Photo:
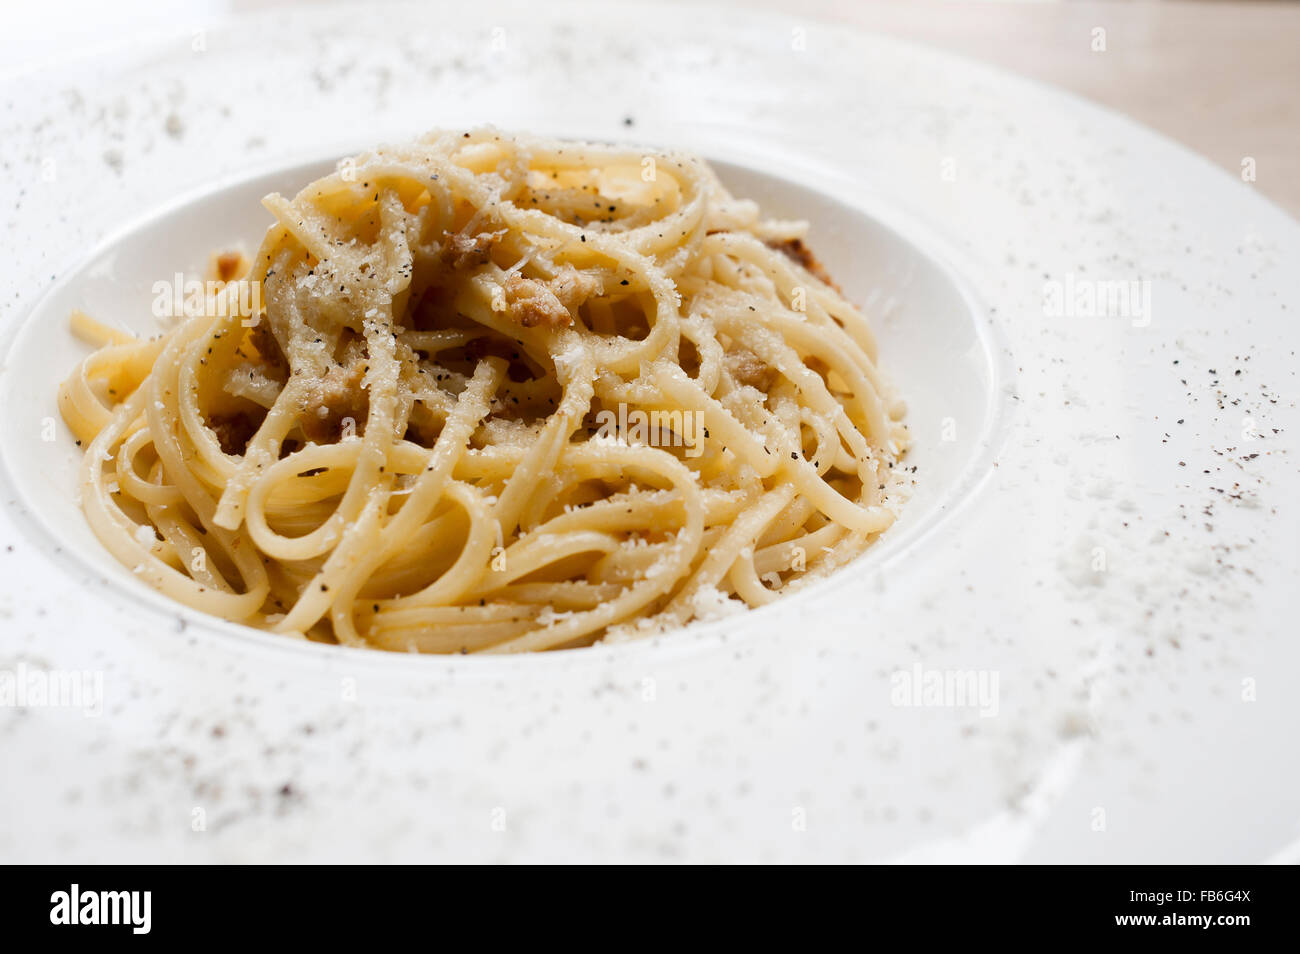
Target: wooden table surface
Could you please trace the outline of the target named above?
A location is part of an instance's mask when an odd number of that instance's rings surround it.
[[[1239,177],[1246,159],[1254,159],[1255,188],[1300,219],[1300,3],[1209,0],[1120,0],[1069,2],[965,2],[931,0],[732,0],[736,5],[844,23],[958,53],[1069,90],[1125,114],[1177,140]],[[1105,52],[1093,51],[1095,29],[1105,30]]]

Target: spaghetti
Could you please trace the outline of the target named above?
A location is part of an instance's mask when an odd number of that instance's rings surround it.
[[[159,338],[138,340],[75,313],[73,328],[100,346],[59,389],[60,412],[83,446],[82,501],[91,528],[116,558],[169,597],[210,614],[299,637],[406,652],[540,651],[640,636],[772,601],[791,586],[843,564],[891,524],[904,484],[896,466],[907,444],[902,405],[878,371],[872,330],[803,246],[804,224],[762,219],[755,203],[734,198],[697,158],[507,135],[490,130],[439,133],[358,156],[289,199],[273,193],[263,203],[276,219],[252,257],[227,253],[215,259],[203,303]]]

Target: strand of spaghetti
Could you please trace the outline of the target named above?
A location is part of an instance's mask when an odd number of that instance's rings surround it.
[[[152,444],[152,438],[147,428],[142,427],[137,429],[121,442],[117,453],[115,474],[122,492],[147,505],[164,505],[177,503],[184,498],[175,486],[149,482],[139,476],[136,461],[143,449]]]
[[[256,481],[279,456],[278,452],[297,417],[310,376],[302,363],[302,347],[288,350],[291,376],[255,434],[247,443],[242,459],[234,473],[230,475],[220,496],[216,519],[218,525],[231,529],[238,527],[244,518],[247,499]],[[275,283],[267,292],[267,320],[272,326],[281,325],[279,333],[300,341],[306,336],[299,330],[306,327],[290,289],[285,283]],[[266,240],[258,255],[258,261],[271,261],[275,266],[266,271],[282,271],[288,268],[293,250],[278,247],[278,242],[289,234],[285,229],[268,230]],[[300,547],[304,558],[322,552],[332,544],[332,539],[326,539],[314,553],[310,543],[304,540]],[[333,525],[320,536],[328,538]]]
[[[365,436],[357,453],[345,502],[359,498],[359,512],[347,522],[323,567],[305,588],[298,602],[275,628],[281,631],[305,631],[324,615],[337,598],[337,589],[344,584],[342,576],[365,548],[375,544],[387,507],[393,474],[383,472],[392,442],[397,382],[396,348],[391,310],[391,294],[401,281],[395,279],[363,296],[363,325],[368,361],[363,384],[369,396]],[[392,260],[410,259],[404,232],[392,228],[400,207],[396,193],[390,190],[384,193],[380,203],[382,224],[381,256]],[[360,641],[353,631],[335,636]],[[350,590],[354,597],[361,584]]]
[[[668,614],[684,620],[689,617],[691,600],[704,588],[715,586],[726,574],[744,548],[752,546],[767,524],[794,497],[795,489],[787,485],[767,493],[730,526],[718,542],[711,546],[703,562],[664,610]]]
[[[83,503],[88,522],[98,538],[121,563],[132,568],[136,576],[179,602],[202,608],[216,615],[232,619],[243,619],[259,606],[262,598],[254,586],[246,594],[231,594],[212,591],[161,559],[162,551],[151,531],[148,546],[143,545],[137,532],[139,525],[133,523],[114,501],[105,483],[103,463],[113,460],[111,452],[133,421],[138,419],[150,395],[149,389],[141,387],[120,404],[111,419],[90,443],[83,458],[80,477]]]
[[[165,338],[150,342],[107,345],[82,361],[75,372],[60,385],[57,399],[60,412],[78,439],[86,444],[108,424],[112,414],[95,393],[91,385],[93,379],[109,378],[109,393],[120,401],[135,391],[148,374],[165,344]]]
[[[186,465],[186,457],[192,455],[193,447],[182,447],[177,392],[184,350],[210,330],[210,319],[195,319],[179,327],[159,356],[149,380],[149,386],[139,390],[148,394],[144,409],[154,446],[164,470],[206,530],[204,552],[216,546],[231,560],[244,581],[245,590],[234,604],[243,611],[227,618],[245,618],[259,607],[269,589],[265,568],[254,551],[247,533],[241,530],[231,531],[217,526],[212,519],[215,514],[215,501],[199,479]],[[213,591],[203,586],[199,591],[210,597]],[[211,601],[206,598],[199,602],[205,604]]]
[[[468,387],[461,394],[453,411],[429,455],[429,461],[397,514],[388,519],[364,553],[350,553],[341,547],[336,549],[317,578],[326,583],[334,578],[333,623],[341,640],[360,642],[352,618],[351,605],[367,578],[408,540],[443,497],[457,459],[464,451],[472,431],[488,412],[489,400],[505,373],[505,363],[499,359],[489,358],[480,363]],[[335,563],[345,569],[346,576],[334,576]]]
[[[630,616],[667,592],[679,578],[687,572],[703,536],[703,510],[700,490],[690,471],[667,453],[653,448],[621,448],[615,451],[611,448],[611,455],[661,474],[682,494],[685,512],[684,523],[677,533],[673,549],[660,564],[656,573],[595,609],[578,613],[540,629],[493,646],[493,652],[515,652],[554,648]]]

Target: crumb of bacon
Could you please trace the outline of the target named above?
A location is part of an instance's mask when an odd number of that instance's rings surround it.
[[[268,319],[262,318],[247,331],[247,341],[256,350],[257,355],[270,370],[277,373],[282,373],[288,370],[288,365],[283,353],[270,328]]]
[[[463,231],[455,233],[448,233],[442,252],[442,258],[453,270],[460,270],[485,263],[488,259],[492,248],[506,233],[505,229],[491,231],[483,231],[473,235],[467,234]]]
[[[596,277],[566,265],[554,278],[547,281],[525,277],[517,273],[510,275],[504,286],[507,316],[525,327],[561,327],[573,324],[573,312],[592,295],[600,293],[600,283]]]
[[[238,277],[244,270],[245,261],[242,253],[235,251],[226,251],[217,255],[214,261],[216,278],[222,282],[229,282]]]
[[[764,393],[768,392],[777,379],[777,371],[751,351],[744,348],[736,348],[726,352],[724,356],[724,364],[738,383],[755,387]]]
[[[368,365],[364,354],[360,348],[354,348],[345,358],[343,362],[332,366],[322,375],[312,381],[303,397],[301,414],[299,423],[308,439],[317,442],[335,442],[341,437],[343,420],[350,418],[360,426],[367,416],[368,398],[366,391],[361,387]]]
[[[818,279],[838,292],[842,291],[805,243],[800,238],[794,238],[783,241],[773,241],[766,243],[772,248],[783,253],[794,262],[800,265]]]

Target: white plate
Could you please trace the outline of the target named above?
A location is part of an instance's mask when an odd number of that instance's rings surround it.
[[[529,10],[529,20],[461,12],[451,26],[415,6],[360,18],[340,10],[265,15],[59,72],[7,89],[20,127],[0,142],[13,186],[6,258],[16,298],[4,304],[6,362],[0,381],[5,581],[0,667],[102,672],[105,708],[98,718],[61,708],[0,709],[7,768],[0,780],[0,858],[22,860],[566,859],[1250,861],[1281,856],[1300,834],[1291,734],[1300,708],[1281,674],[1296,668],[1295,329],[1299,226],[1248,189],[1156,136],[1086,104],[948,57],[808,23],[694,10],[688,38],[650,8]],[[146,330],[150,284],[237,237],[254,242],[265,219],[255,197],[308,182],[324,157],[425,129],[485,122],[539,132],[676,145],[716,158],[729,182],[776,212],[810,217],[813,248],[878,321],[885,364],[909,398],[919,489],[905,519],[851,569],[758,613],[644,644],[516,659],[427,659],[306,646],[196,617],[140,587],[97,549],[67,492],[74,456],[62,427],[46,442],[55,386],[83,351],[65,331],[71,305]],[[1151,308],[1119,317],[1054,316],[1044,304],[1044,282],[1137,281]],[[919,676],[972,671],[999,690],[984,706],[899,705]]]
[[[44,295],[17,331],[9,350],[9,371],[0,382],[0,403],[10,411],[0,422],[0,448],[12,449],[9,477],[32,524],[60,562],[105,576],[104,595],[146,604],[175,619],[180,607],[136,577],[97,542],[82,512],[77,479],[82,452],[70,439],[45,439],[59,432],[48,425],[58,414],[50,384],[49,356],[87,354],[92,350],[73,334],[68,316],[77,309],[144,339],[175,326],[174,319],[156,317],[157,281],[172,289],[199,275],[214,250],[250,244],[267,229],[268,215],[259,200],[273,191],[288,194],[335,170],[337,156],[219,184],[200,193],[182,197],[114,234]],[[881,344],[889,356],[889,375],[912,382],[911,412],[921,419],[939,419],[949,406],[969,407],[967,427],[945,442],[937,429],[917,434],[905,466],[926,470],[901,518],[870,552],[870,563],[886,562],[928,532],[989,467],[998,416],[998,345],[980,307],[955,275],[875,218],[831,196],[733,163],[716,160],[712,163],[734,194],[755,198],[771,217],[809,219],[831,275],[841,275],[845,290],[877,319]],[[195,617],[196,622],[246,637],[245,628]],[[818,601],[823,590],[813,585],[799,599]],[[302,651],[334,653],[314,645],[295,645]],[[41,435],[32,434],[33,419],[46,424]],[[283,637],[263,637],[280,649]]]

